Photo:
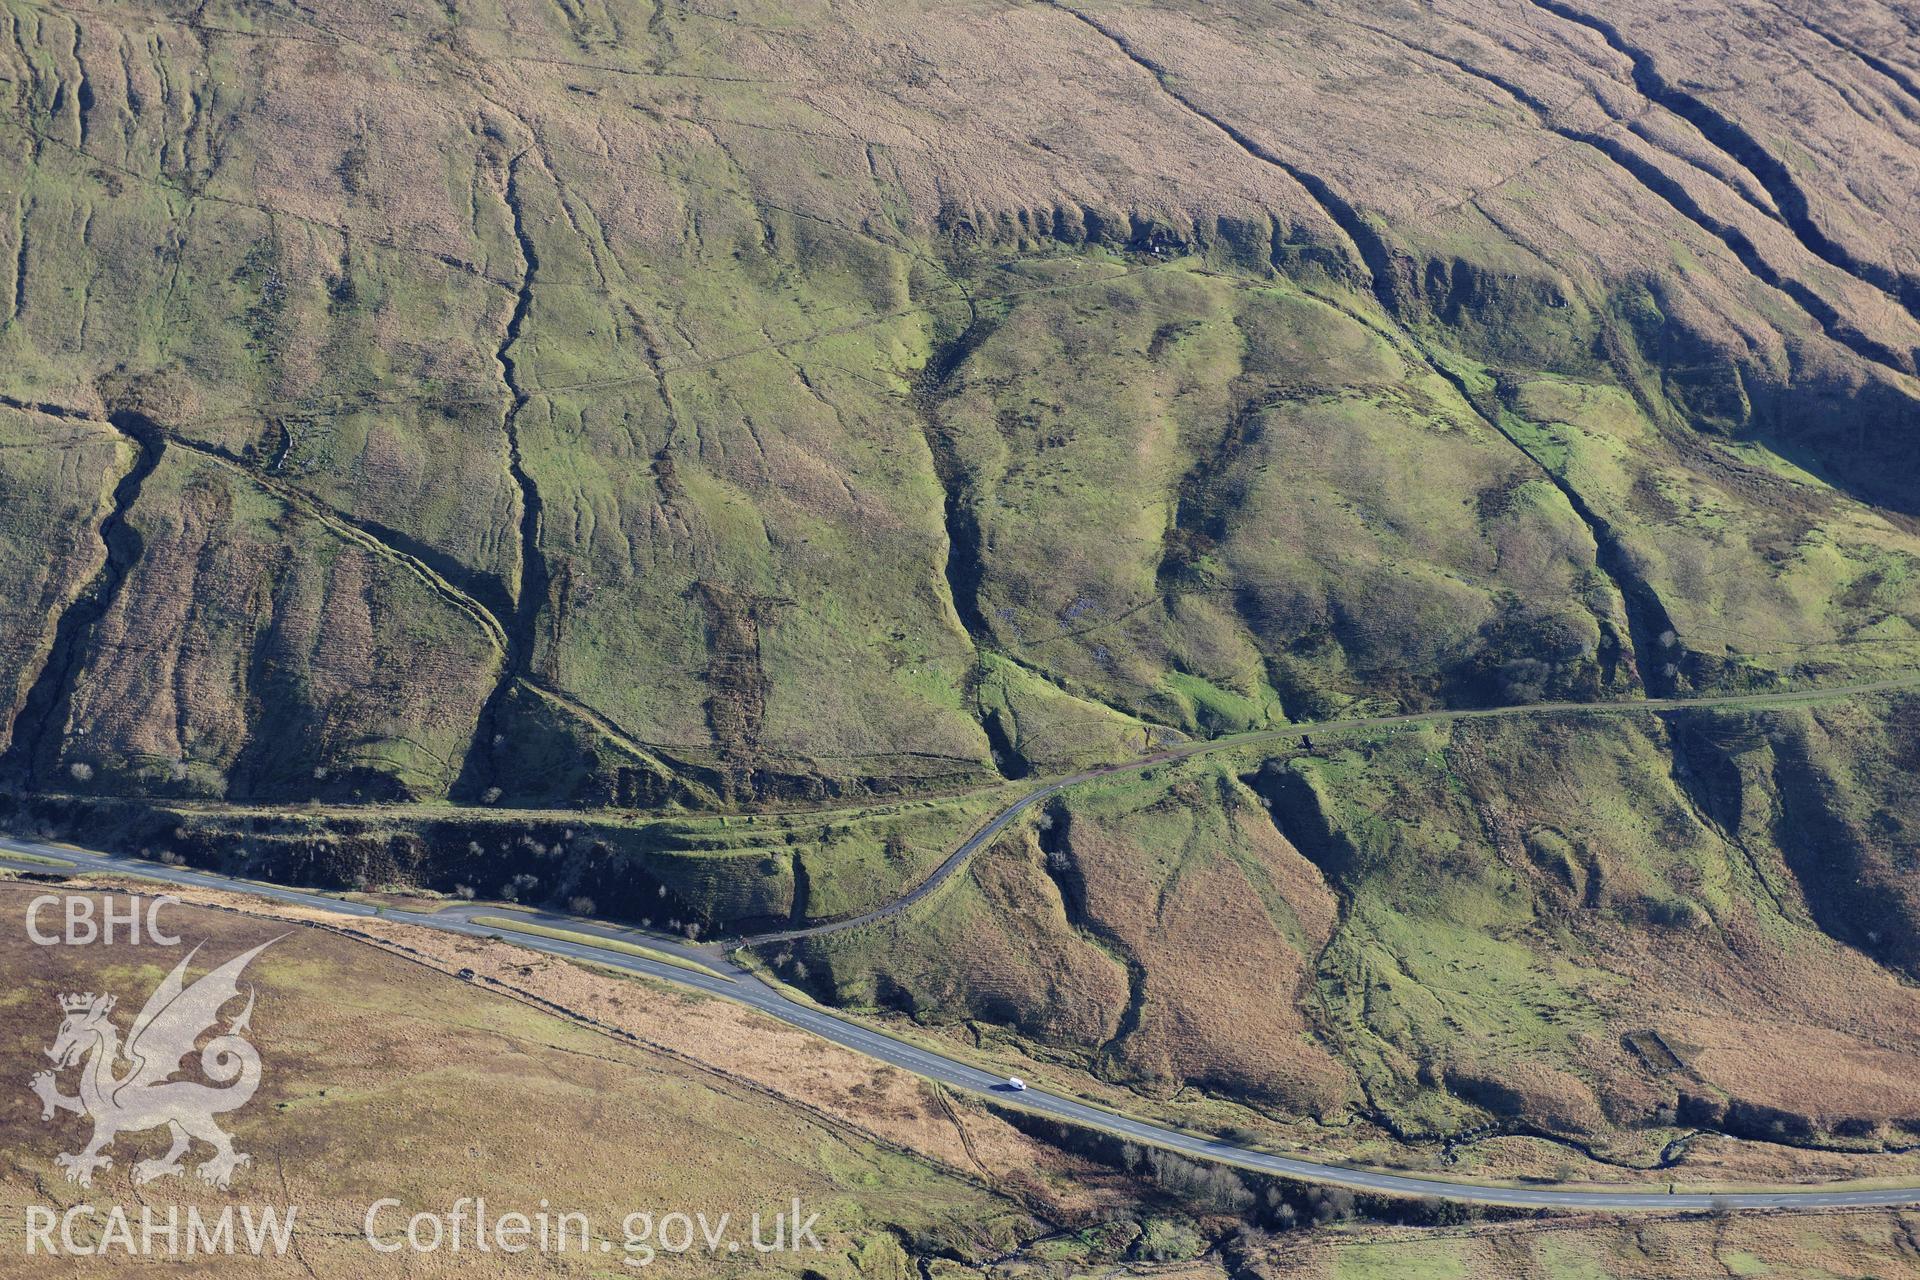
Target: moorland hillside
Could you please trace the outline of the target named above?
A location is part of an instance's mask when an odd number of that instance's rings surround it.
[[[1183,739],[1366,714],[1647,698],[1726,700],[1652,718],[1517,717],[1197,762],[1043,807],[914,914],[783,952],[782,972],[822,996],[990,1030],[1106,1081],[1164,1098],[1189,1088],[1422,1140],[1501,1123],[1638,1159],[1684,1129],[1866,1147],[1912,1145],[1920,967],[1920,717],[1897,695],[1760,713],[1744,696],[1904,678],[1920,660],[1920,22],[1897,3],[1438,0],[1434,3],[699,3],[508,0],[5,4],[0,9],[0,772],[25,821],[113,825],[133,843],[333,883],[387,882],[668,899],[674,921],[710,929],[867,910],[916,880],[1017,781]],[[742,834],[714,815],[766,805],[838,809]],[[1814,1053],[1832,1072],[1753,1067]]]

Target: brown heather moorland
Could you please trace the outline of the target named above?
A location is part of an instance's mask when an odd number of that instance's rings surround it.
[[[1643,1179],[1911,1176],[1920,1139],[1920,700],[1842,687],[1913,677],[1920,649],[1920,12],[1880,0],[1436,0],[1432,3],[451,1],[0,4],[0,780],[10,827],[344,889],[520,896],[708,934],[852,917],[903,894],[1024,784],[1177,742],[1394,713],[1435,713],[1414,725],[1221,751],[1072,789],[1036,808],[911,911],[762,955],[794,987],[1123,1107],[1378,1160],[1511,1176]],[[1545,1274],[1635,1274],[1624,1237],[1598,1227],[1574,1253],[1476,1238],[1426,1274],[1528,1265]],[[1913,1269],[1892,1214],[1831,1221],[1835,1254]],[[1816,1232],[1751,1247],[1777,1271],[1812,1274]],[[1697,705],[1604,717],[1528,707],[1651,697]],[[1330,1274],[1390,1274],[1390,1249],[1355,1248],[1312,1261]],[[1697,1222],[1671,1231],[1737,1271],[1747,1255]],[[1792,707],[1745,700],[1801,688],[1830,694]]]

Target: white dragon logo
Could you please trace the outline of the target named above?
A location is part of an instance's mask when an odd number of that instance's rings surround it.
[[[112,995],[65,995],[59,1000],[66,1015],[48,1055],[61,1071],[86,1059],[75,1097],[60,1093],[55,1071],[39,1071],[29,1085],[41,1100],[43,1121],[64,1110],[91,1117],[96,1128],[84,1150],[55,1157],[69,1181],[91,1187],[94,1171],[113,1165],[105,1150],[119,1133],[167,1126],[173,1145],[163,1157],[138,1161],[132,1173],[136,1185],[184,1172],[182,1158],[195,1138],[213,1147],[215,1153],[195,1170],[207,1184],[226,1189],[236,1167],[251,1164],[251,1156],[234,1150],[230,1136],[214,1123],[214,1116],[241,1108],[254,1095],[262,1075],[259,1054],[241,1034],[247,1030],[255,999],[250,987],[246,1007],[200,1052],[201,1071],[221,1088],[191,1080],[171,1080],[203,1032],[213,1027],[224,1004],[240,995],[237,980],[243,969],[276,938],[237,956],[187,986],[182,980],[197,946],[161,981],[133,1022],[123,1050],[118,1031],[108,1017],[116,1001]],[[129,1065],[118,1073],[121,1058]]]

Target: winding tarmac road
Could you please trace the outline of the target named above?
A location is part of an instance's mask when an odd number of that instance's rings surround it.
[[[1790,1188],[1726,1193],[1482,1185],[1357,1168],[1247,1148],[1129,1117],[1037,1088],[1011,1093],[1001,1077],[792,999],[709,948],[694,948],[654,935],[537,912],[515,912],[517,920],[578,935],[583,941],[513,932],[510,941],[528,949],[614,968],[739,1002],[840,1045],[953,1088],[994,1097],[1004,1104],[1190,1156],[1291,1178],[1368,1192],[1527,1208],[1613,1211],[1697,1209],[1796,1210],[1920,1205],[1920,1186],[1860,1189]],[[506,936],[500,927],[475,923],[474,914],[500,914],[500,907],[466,905],[430,913],[418,913],[113,854],[0,838],[0,863],[40,873],[108,872],[181,886],[250,894],[348,917],[391,919],[426,928],[481,938]],[[1069,778],[1032,792],[971,842],[975,846],[1033,803],[1073,782]],[[590,942],[594,937],[646,947],[708,970],[703,971]]]

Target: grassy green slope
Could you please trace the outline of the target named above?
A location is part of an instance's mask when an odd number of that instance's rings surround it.
[[[312,18],[220,5],[189,25],[165,8],[85,14],[9,6],[8,229],[14,295],[0,333],[10,396],[101,417],[126,409],[258,483],[250,504],[292,503],[319,528],[277,536],[422,568],[500,664],[429,610],[344,660],[437,672],[390,725],[356,699],[371,676],[310,681],[298,660],[225,627],[212,685],[163,672],[86,696],[141,702],[106,720],[59,723],[28,780],[42,787],[80,747],[113,762],[191,757],[157,736],[169,683],[231,742],[188,764],[195,791],[238,799],[412,795],[513,805],[812,800],[970,783],[1129,752],[1146,725],[1203,735],[1375,705],[1407,707],[1621,694],[1644,680],[1742,686],[1897,665],[1913,655],[1913,531],[1834,485],[1861,472],[1781,427],[1761,395],[1847,395],[1821,326],[1718,258],[1697,221],[1641,207],[1641,183],[1592,154],[1536,180],[1616,218],[1602,274],[1561,262],[1546,230],[1495,203],[1437,218],[1381,198],[1417,270],[1383,263],[1369,231],[1229,118],[1247,104],[1200,94],[1141,51],[1202,13],[1078,17],[1057,8],[1008,10],[972,27],[902,10],[824,26],[819,14],[561,10],[510,1],[369,18],[350,7]],[[1127,133],[1035,134],[1012,98],[977,103],[931,75],[1004,63],[1057,118],[1124,118]],[[277,750],[218,705],[227,699],[305,723],[304,698],[350,745],[271,769],[235,763]],[[1449,71],[1415,117],[1467,119],[1495,152],[1553,136],[1484,101],[1451,118],[1445,100],[1483,92]],[[262,599],[280,590],[267,559],[234,558],[227,597]],[[1236,32],[1245,50],[1321,30],[1303,15]],[[1729,355],[1726,325],[1768,335],[1766,367]],[[1861,412],[1905,393],[1884,369],[1851,389]],[[1689,266],[1653,292],[1622,280],[1684,253]],[[1231,58],[1217,31],[1191,30],[1180,57]],[[130,597],[172,589],[153,562],[132,564]],[[114,766],[96,789],[139,790],[162,779]],[[1336,185],[1368,191],[1371,177],[1329,156]],[[177,554],[221,555],[208,523]]]

